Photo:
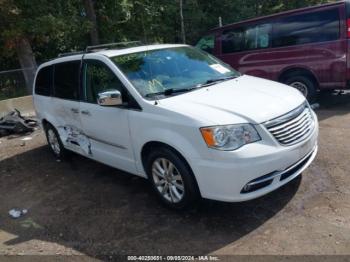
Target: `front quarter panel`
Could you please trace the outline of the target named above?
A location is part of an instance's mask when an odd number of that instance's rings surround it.
[[[130,112],[130,131],[133,142],[134,151],[137,168],[139,175],[146,177],[146,174],[142,163],[141,154],[144,145],[150,142],[160,142],[166,144],[179,152],[188,162],[190,166],[192,166],[191,159],[197,159],[199,158],[210,159],[209,151],[201,135],[199,128],[199,124],[192,120],[174,112],[168,111],[160,107],[154,106],[152,110],[136,111]]]

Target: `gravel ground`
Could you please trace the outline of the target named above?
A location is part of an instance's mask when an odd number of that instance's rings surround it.
[[[39,130],[30,135],[31,140],[23,141],[23,137],[11,138],[0,138],[0,255],[20,254],[25,255],[81,255],[85,258],[101,258],[105,255],[121,254],[136,255],[173,254],[192,255],[272,254],[295,255],[308,254],[343,255],[350,254],[350,178],[349,174],[350,132],[350,94],[324,96],[320,101],[321,107],[317,111],[320,122],[319,152],[315,161],[303,175],[280,189],[262,198],[245,203],[235,204],[220,203],[206,200],[195,210],[181,213],[166,209],[158,203],[146,181],[79,156],[74,154],[68,161],[57,162],[48,149],[43,133]],[[28,213],[21,218],[13,219],[9,217],[8,211],[15,207],[28,209]]]

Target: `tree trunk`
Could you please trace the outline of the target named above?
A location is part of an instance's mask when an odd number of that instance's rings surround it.
[[[84,0],[84,5],[87,17],[92,24],[92,26],[90,30],[90,36],[91,44],[93,45],[97,45],[100,43],[99,38],[97,22],[96,15],[95,11],[94,6],[93,0]]]
[[[184,24],[183,9],[183,0],[180,0],[180,12],[181,28],[181,35],[182,41],[185,45],[186,41],[185,28]]]
[[[35,58],[30,44],[27,38],[23,37],[22,37],[17,41],[16,46],[16,50],[17,54],[23,73],[26,84],[27,93],[32,95],[33,84],[36,70],[37,66]]]

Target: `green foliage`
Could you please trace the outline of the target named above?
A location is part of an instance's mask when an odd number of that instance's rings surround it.
[[[39,64],[44,61],[56,57],[58,53],[84,49],[89,43],[89,31],[91,24],[87,18],[82,0],[60,0],[56,1],[40,0],[0,0],[0,70],[4,70],[19,67],[14,46],[17,38],[25,36],[30,42],[36,58]],[[101,43],[116,42],[134,40],[141,40],[147,43],[162,42],[169,43],[180,42],[179,0],[95,0],[94,2],[99,34]],[[222,17],[223,23],[226,24],[250,18],[296,8],[327,2],[325,0],[214,0],[210,1],[204,0],[184,0],[184,14],[187,43],[193,44],[207,30],[218,26],[218,17]]]
[[[15,50],[16,40],[21,37],[27,38],[30,42],[36,57],[39,62],[45,61],[49,58],[56,56],[58,52],[63,52],[72,50],[86,46],[88,40],[86,34],[89,29],[89,23],[81,13],[83,8],[80,0],[57,1],[37,0],[0,0],[0,42],[3,46],[2,53],[6,58],[10,57],[16,59]],[[9,69],[5,67],[0,69]]]

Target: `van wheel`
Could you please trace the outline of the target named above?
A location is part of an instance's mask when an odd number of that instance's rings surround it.
[[[315,101],[316,96],[317,92],[316,91],[316,86],[314,82],[315,81],[313,81],[307,77],[303,76],[292,76],[285,81],[285,85],[286,84],[295,88],[301,92],[307,99],[310,103]]]
[[[56,129],[50,124],[46,124],[45,127],[45,132],[48,144],[51,150],[51,151],[54,155],[56,157],[60,159],[64,158],[66,154],[66,150],[63,145],[61,140]]]
[[[197,185],[191,170],[187,164],[177,153],[170,149],[165,147],[160,147],[151,151],[146,161],[147,174],[152,186],[158,197],[166,206],[175,209],[184,209],[193,205],[199,198],[199,192],[197,188]]]

